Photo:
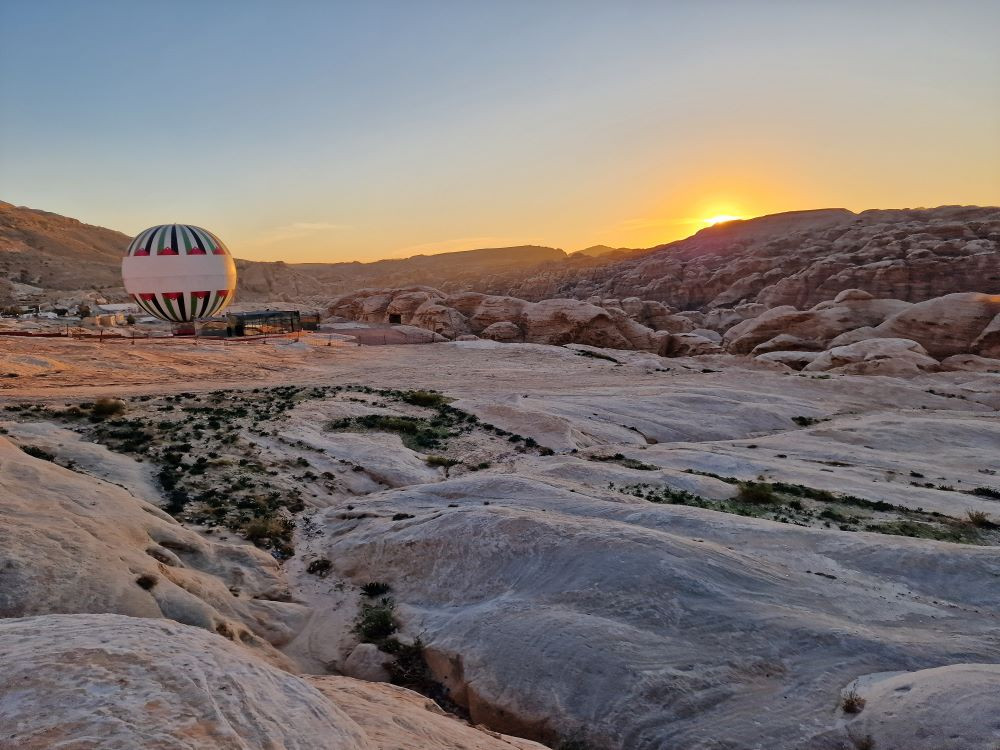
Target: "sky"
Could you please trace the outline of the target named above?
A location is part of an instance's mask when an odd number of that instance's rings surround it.
[[[362,260],[485,247],[540,243],[572,251],[596,244],[643,248],[689,235],[718,215],[748,217],[790,210],[843,206],[853,210],[961,204],[1000,205],[1000,1],[779,0],[622,2],[609,0],[305,1],[0,0],[0,200],[55,212],[134,235],[149,225],[179,222],[201,225],[221,237],[237,257],[295,262]]]

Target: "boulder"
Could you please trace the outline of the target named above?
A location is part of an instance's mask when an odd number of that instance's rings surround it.
[[[774,351],[757,355],[754,359],[757,361],[771,363],[777,363],[785,365],[795,370],[801,370],[813,362],[816,358],[820,356],[820,352],[812,351]]]
[[[809,371],[833,371],[843,374],[907,376],[936,371],[940,369],[937,360],[929,356],[920,344],[913,340],[884,338],[866,340],[845,346],[837,347],[821,353],[810,363],[802,369]]]
[[[502,321],[491,324],[479,332],[480,337],[482,338],[505,343],[520,342],[524,340],[524,335],[520,328],[514,323],[507,321]]]
[[[343,667],[344,675],[358,679],[373,682],[390,682],[391,676],[385,665],[392,661],[392,657],[380,651],[375,644],[367,643],[359,643],[351,652],[345,661]]]
[[[433,302],[427,301],[415,310],[410,321],[412,325],[427,329],[448,339],[452,339],[459,335],[465,334],[470,332],[468,320],[460,312],[452,308]]]
[[[781,334],[763,343],[759,344],[752,350],[751,355],[757,355],[777,351],[820,351],[824,349],[824,345],[815,340],[787,334]]]
[[[667,356],[677,357],[682,356],[693,356],[722,353],[723,349],[719,344],[709,338],[689,333],[671,335],[667,352]]]
[[[776,307],[730,328],[724,335],[724,344],[729,352],[743,354],[751,352],[756,346],[781,334],[786,334],[817,342],[822,346],[844,332],[864,326],[873,326],[879,324],[888,317],[909,307],[909,303],[898,300],[848,298],[839,302],[832,301],[821,303],[808,310],[798,310],[789,306]]]
[[[955,293],[915,304],[889,317],[875,329],[880,336],[910,339],[918,342],[933,356],[940,358],[962,353],[975,353],[985,356],[991,356],[993,333],[987,334],[986,330],[1000,313],[1000,296],[976,293]],[[1000,330],[995,334],[1000,339]]]
[[[953,355],[942,360],[940,364],[942,371],[960,371],[983,372],[1000,373],[1000,358],[989,358],[971,354],[960,354],[958,355]]]
[[[689,332],[689,333],[703,337],[715,342],[721,344],[722,340],[722,334],[714,330],[703,328],[695,328]]]
[[[996,358],[1000,358],[1000,314],[998,314],[983,330],[972,344],[972,351],[984,357]],[[994,299],[999,298],[995,294]]]

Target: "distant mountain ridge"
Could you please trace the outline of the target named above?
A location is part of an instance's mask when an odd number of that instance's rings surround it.
[[[530,245],[462,251],[364,263],[357,262],[296,264],[237,260],[240,277],[237,298],[242,301],[280,300],[321,304],[338,295],[364,288],[398,288],[425,284],[449,293],[468,290],[535,301],[552,298],[637,298],[660,302],[679,310],[729,307],[745,302],[806,307],[834,297],[844,289],[861,288],[877,296],[916,302],[955,292],[974,291],[1000,294],[1000,207],[943,206],[938,208],[873,210],[856,213],[840,208],[788,212],[707,227],[691,237],[646,249],[613,248],[598,245],[570,254],[556,248]],[[109,296],[121,295],[118,259],[131,238],[121,233],[47,212],[0,203],[0,277],[53,290],[101,289]]]

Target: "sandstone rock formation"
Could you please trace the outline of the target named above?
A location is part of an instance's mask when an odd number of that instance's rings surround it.
[[[855,214],[842,209],[793,212],[722,224],[702,230],[691,237],[590,268],[549,266],[542,274],[500,277],[479,288],[487,292],[509,294],[535,300],[556,296],[634,298],[661,301],[681,310],[731,307],[743,301],[757,302],[769,307],[788,305],[804,310],[847,289],[864,289],[877,297],[916,302],[952,293],[973,290],[1000,294],[1000,208],[945,206],[931,209],[871,210]]]
[[[903,375],[914,375],[923,372],[933,372],[939,369],[938,361],[928,355],[926,350],[916,341],[898,338],[877,338],[865,340],[852,344],[833,348],[818,355],[803,368],[808,371],[827,371],[845,374],[898,376]]]
[[[820,303],[808,310],[798,310],[789,306],[774,307],[754,318],[738,323],[724,333],[723,341],[728,351],[741,354],[749,353],[759,346],[780,336],[797,338],[809,342],[809,348],[822,348],[836,336],[857,328],[879,324],[891,315],[909,307],[908,303],[897,300],[849,297]],[[780,350],[780,342],[768,345],[757,353]]]
[[[535,743],[473,728],[448,716],[422,696],[390,685],[376,685],[341,677],[297,677],[259,661],[253,655],[218,636],[174,622],[106,615],[58,615],[0,620],[0,660],[4,665],[4,680],[0,681],[0,749],[9,750],[98,747],[110,750],[239,750],[243,748],[283,748],[287,750],[421,750],[432,747],[459,750],[545,750]]]
[[[597,491],[569,491],[556,480],[498,475],[473,476],[370,496],[364,518],[345,518],[342,508],[331,508],[315,520],[323,532],[309,542],[310,551],[333,560],[337,570],[354,581],[383,580],[391,582],[407,632],[423,634],[430,668],[478,723],[551,742],[583,729],[589,746],[627,750],[697,746],[709,735],[718,746],[798,747],[803,727],[830,727],[841,687],[863,673],[926,667],[969,659],[970,650],[983,662],[1000,657],[1000,650],[989,636],[996,607],[977,578],[997,563],[993,551],[861,533],[844,535],[736,517],[716,518],[698,509],[615,500]],[[948,618],[949,638],[941,638],[936,615],[960,607],[963,616]],[[751,740],[745,723],[759,716]],[[469,566],[469,559],[489,559],[489,565]],[[414,517],[401,522],[391,519],[402,512]]]
[[[993,664],[955,664],[930,669],[872,676],[852,682],[845,692],[853,690],[865,701],[863,709],[857,714],[843,714],[844,727],[811,738],[809,746],[821,750],[863,746],[878,748],[933,748],[937,750],[986,750],[996,745],[995,696],[1000,686],[1000,666]]]
[[[0,573],[0,618],[56,613],[116,613],[138,617],[164,617],[215,632],[254,648],[278,664],[285,660],[273,647],[287,642],[304,614],[304,607],[288,602],[289,595],[275,559],[253,546],[212,543],[179,524],[157,507],[119,487],[30,456],[0,436],[0,524],[3,540]]]
[[[918,303],[891,316],[874,329],[879,336],[906,338],[917,341],[934,357],[945,357],[961,353],[974,353],[989,357],[994,352],[995,339],[1000,337],[995,328],[987,330],[996,317],[1000,315],[1000,295],[991,295],[966,292],[952,294]]]
[[[578,343],[601,347],[643,350],[666,354],[670,345],[670,334],[666,331],[654,331],[633,319],[619,307],[599,307],[579,300],[555,299],[534,303],[514,298],[468,293],[449,295],[427,286],[399,289],[364,290],[336,298],[329,306],[329,314],[363,322],[398,323],[426,328],[449,338],[472,334],[497,341],[554,344]],[[690,326],[685,320],[679,327]]]

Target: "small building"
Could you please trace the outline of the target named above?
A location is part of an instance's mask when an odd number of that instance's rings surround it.
[[[231,313],[226,315],[231,336],[241,337],[246,336],[271,335],[295,332],[302,330],[301,317],[298,310],[266,310],[262,311]]]
[[[264,310],[258,311],[228,313],[224,315],[211,318],[197,320],[197,332],[199,336],[214,337],[248,337],[292,333],[305,330],[319,330],[320,313],[305,313],[295,310]],[[192,328],[193,333],[194,323],[186,324]]]

